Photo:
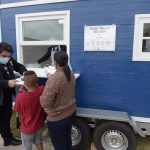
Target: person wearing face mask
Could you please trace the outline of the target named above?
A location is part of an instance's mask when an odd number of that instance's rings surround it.
[[[19,63],[14,59],[12,57],[13,51],[12,46],[7,43],[3,42],[0,42],[0,133],[4,141],[4,146],[13,145],[19,145],[21,144],[21,140],[15,139],[13,136],[13,135],[10,130],[10,121],[12,113],[12,96],[15,95],[15,89],[16,83],[14,71],[21,73],[19,74],[23,74],[23,72],[27,70],[23,65]]]

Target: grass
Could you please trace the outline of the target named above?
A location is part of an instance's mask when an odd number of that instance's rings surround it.
[[[16,123],[17,125],[16,121],[17,123],[16,118],[16,116],[14,112],[13,111],[13,115],[12,115],[10,127],[12,132],[15,137],[20,138],[20,129],[17,129]]]
[[[150,137],[143,138],[138,136],[137,137],[137,150],[150,150]]]
[[[143,138],[139,136],[137,136],[137,150],[150,150],[150,137]],[[20,130],[16,128],[16,120],[15,113],[13,113],[11,121],[11,126],[12,132],[16,138],[17,137],[20,138]],[[47,132],[44,128],[43,137],[43,142],[48,142],[49,144],[50,140],[50,138],[49,140]]]

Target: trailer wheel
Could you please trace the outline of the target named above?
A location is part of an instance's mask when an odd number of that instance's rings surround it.
[[[73,150],[86,150],[90,143],[90,139],[91,135],[90,129],[86,121],[84,121],[78,118],[77,117],[74,121],[72,128],[72,142]]]
[[[135,135],[130,127],[122,123],[116,122],[106,122],[99,126],[95,129],[93,137],[95,146],[96,146],[97,150],[136,150],[136,139]]]

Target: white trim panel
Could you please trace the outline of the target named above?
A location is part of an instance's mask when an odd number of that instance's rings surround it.
[[[2,36],[1,29],[2,31],[1,24],[1,16],[0,18],[0,42],[2,42]]]
[[[33,5],[39,5],[53,3],[59,3],[68,2],[79,1],[77,0],[30,0],[32,1],[18,2],[14,3],[2,4],[0,5],[0,9],[4,9],[16,7],[30,6]]]
[[[132,119],[137,122],[150,123],[150,118],[139,117],[131,116]]]

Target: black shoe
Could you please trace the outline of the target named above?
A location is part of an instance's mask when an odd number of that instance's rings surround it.
[[[19,141],[20,143],[21,139],[12,137],[12,139],[18,142]]]
[[[13,145],[15,146],[23,144],[22,143],[22,141],[21,140],[11,139],[8,141],[4,141],[4,146]]]

